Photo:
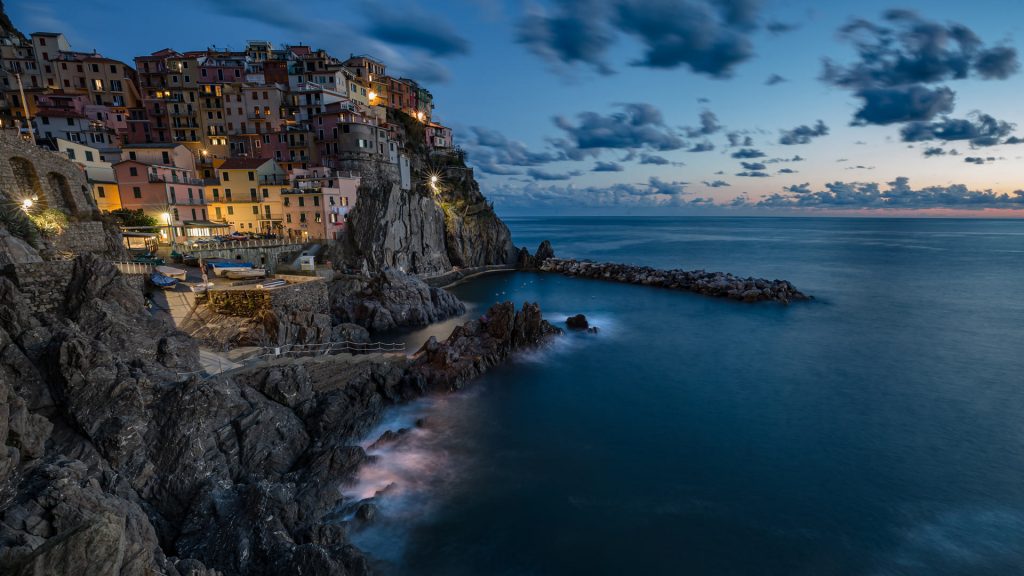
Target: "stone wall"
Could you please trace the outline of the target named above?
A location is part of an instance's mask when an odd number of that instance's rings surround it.
[[[26,297],[25,300],[34,312],[53,313],[57,312],[63,304],[75,265],[74,260],[57,260],[32,263],[12,264],[9,269],[13,272],[14,280]]]
[[[274,278],[290,281],[289,285],[268,290],[258,288],[246,289],[212,290],[206,295],[206,304],[211,310],[224,315],[247,318],[253,318],[266,311],[271,311],[281,316],[296,311],[326,312],[328,308],[327,284],[323,279],[300,276],[278,275]]]
[[[71,222],[62,234],[51,239],[55,249],[62,252],[71,252],[76,254],[89,253],[102,253],[108,251],[107,234],[101,221],[84,221],[82,222]]]
[[[0,198],[20,205],[25,198],[35,197],[37,206],[41,208],[55,208],[77,218],[91,218],[98,212],[83,170],[76,164],[61,154],[40,148],[22,139],[15,129],[0,129]]]

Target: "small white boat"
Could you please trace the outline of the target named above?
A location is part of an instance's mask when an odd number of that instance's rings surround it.
[[[218,277],[225,277],[228,272],[247,271],[252,270],[252,266],[219,266],[214,268],[213,269],[214,275]]]
[[[225,276],[230,279],[244,279],[261,278],[267,275],[266,269],[256,268],[249,268],[247,269],[227,269],[224,273]]]
[[[186,270],[168,266],[156,266],[154,270],[165,276],[182,281],[186,280]]]
[[[268,280],[261,283],[256,286],[262,289],[270,289],[287,285],[287,282],[284,280],[276,279],[274,280]]]
[[[211,282],[212,283],[202,283],[188,285],[193,293],[205,293],[208,289],[213,287],[215,285]]]

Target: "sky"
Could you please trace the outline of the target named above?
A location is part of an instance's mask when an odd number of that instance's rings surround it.
[[[210,47],[241,49],[250,38],[323,48],[339,57],[362,52],[384,60],[390,73],[415,78],[434,92],[437,119],[452,127],[484,191],[500,214],[686,215],[775,214],[1023,217],[1024,106],[1018,105],[1024,84],[1020,61],[1024,1],[862,0],[855,2],[796,0],[390,0],[386,2],[313,0],[180,0],[174,4],[104,0],[6,0],[6,10],[22,32],[64,31],[75,50],[93,50],[124,61],[168,47],[181,51]]]

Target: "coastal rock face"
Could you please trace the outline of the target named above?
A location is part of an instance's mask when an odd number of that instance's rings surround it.
[[[405,376],[405,380],[414,388],[425,391],[450,391],[462,388],[466,382],[480,375],[495,365],[504,361],[515,351],[538,347],[555,335],[562,334],[561,330],[543,319],[539,305],[527,302],[518,313],[512,302],[504,302],[491,307],[485,315],[454,329],[450,337],[442,343],[432,336],[416,354]]]
[[[362,326],[374,332],[380,332],[402,327],[419,327],[465,313],[465,307],[455,296],[443,289],[429,286],[421,280],[392,269],[387,269],[369,278],[361,276],[342,277],[332,282],[330,288],[330,298],[331,312],[337,321]]]
[[[539,266],[540,271],[560,273],[567,276],[614,281],[624,283],[652,286],[697,293],[708,296],[733,299],[745,302],[774,301],[787,304],[793,301],[809,300],[813,298],[801,292],[788,281],[738,277],[728,273],[678,270],[661,270],[648,267],[549,258]]]
[[[449,271],[453,266],[466,268],[498,264],[514,264],[517,254],[510,232],[481,193],[472,171],[457,157],[434,158],[425,153],[412,156],[413,190],[401,190],[393,174],[380,167],[367,169],[359,191],[359,200],[350,214],[345,243],[340,252],[332,255],[332,260],[362,270],[364,262],[369,272],[392,268],[408,273],[433,274]],[[439,174],[439,183],[432,186],[423,175],[428,172]]]
[[[569,329],[576,330],[586,330],[590,328],[589,322],[585,315],[581,314],[577,314],[566,319],[566,324]]]

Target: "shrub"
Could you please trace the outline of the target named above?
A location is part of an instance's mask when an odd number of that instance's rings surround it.
[[[157,219],[147,214],[141,209],[133,210],[123,208],[109,212],[116,218],[122,226],[133,227],[154,227],[159,225]]]
[[[61,234],[68,227],[68,216],[63,212],[52,208],[48,208],[29,214],[30,220],[43,235],[51,237]]]

